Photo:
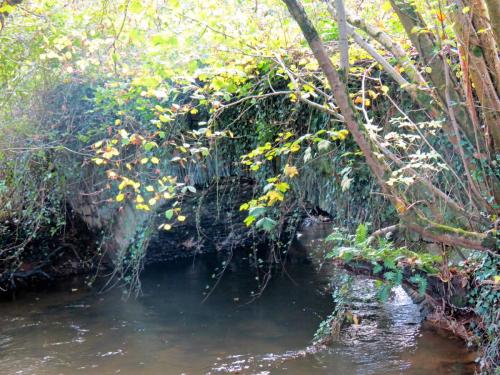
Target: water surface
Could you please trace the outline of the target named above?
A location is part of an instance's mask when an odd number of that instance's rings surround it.
[[[225,374],[332,374],[336,375],[373,374],[471,374],[471,369],[466,363],[474,358],[460,342],[421,327],[418,309],[400,289],[386,304],[376,301],[370,280],[358,279],[353,285],[353,311],[362,318],[361,325],[345,327],[339,341],[328,350],[312,355],[302,355],[319,324],[332,311],[333,305],[328,288],[328,277],[315,269],[315,263],[301,259],[286,265],[286,272],[276,272],[261,296],[253,301],[251,296],[259,291],[255,270],[246,259],[231,262],[220,280],[216,275],[223,265],[220,258],[210,256],[149,268],[142,278],[142,296],[124,300],[120,287],[104,293],[84,288],[81,278],[59,285],[57,290],[24,295],[15,302],[0,304],[0,374]],[[208,291],[212,291],[209,298],[204,300]]]

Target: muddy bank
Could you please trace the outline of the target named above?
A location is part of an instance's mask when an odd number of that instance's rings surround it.
[[[79,215],[74,212],[68,206],[65,228],[57,233],[50,233],[50,231],[40,231],[37,236],[28,242],[16,243],[16,226],[7,227],[2,239],[4,242],[8,242],[17,247],[19,252],[23,254],[22,258],[13,257],[2,262],[0,272],[0,299],[7,299],[15,297],[16,293],[25,290],[36,290],[42,288],[51,283],[56,283],[73,276],[87,274],[96,270],[99,264],[103,267],[105,263],[100,262],[102,255],[99,249],[99,236],[89,228]]]

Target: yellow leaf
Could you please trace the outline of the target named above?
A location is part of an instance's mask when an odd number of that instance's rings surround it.
[[[169,122],[170,120],[170,118],[162,114],[162,115],[159,116],[159,120],[164,123]]]
[[[171,229],[173,227],[169,224],[163,224],[163,229],[167,231]]]
[[[389,87],[384,85],[381,87],[381,91],[385,94],[387,94],[389,91]]]
[[[125,196],[123,193],[121,193],[117,195],[115,199],[116,199],[117,202],[120,202],[124,200]]]
[[[400,214],[403,214],[407,209],[405,204],[401,199],[397,198],[396,199],[396,204],[395,204],[397,212]]]
[[[166,111],[164,108],[158,105],[154,105],[156,106],[154,107],[158,112],[163,113]]]
[[[276,183],[275,188],[282,193],[284,193],[289,190],[290,187],[288,183],[284,182],[281,182],[277,184]]]
[[[245,218],[244,222],[247,227],[250,227],[252,224],[256,219],[254,216],[250,215],[248,216],[246,217],[248,218]]]
[[[184,222],[186,219],[186,217],[182,215],[179,215],[177,218],[178,221],[180,222]]]
[[[115,121],[115,125],[117,126],[121,125],[122,121],[120,119],[116,119]]]
[[[108,178],[112,179],[116,179],[118,176],[116,172],[112,170],[107,170],[109,171],[106,171]]]
[[[271,191],[267,193],[268,202],[268,206],[272,206],[273,205],[277,202],[279,201],[283,201],[284,197],[284,196],[281,192],[274,190]]]
[[[157,157],[153,157],[152,156],[151,161],[153,164],[157,164],[159,163],[159,159]]]
[[[349,134],[349,131],[345,129],[341,130],[337,133],[338,139],[342,140],[346,139]]]
[[[287,177],[292,178],[299,175],[298,169],[294,166],[290,166],[287,164],[284,169],[284,173]]]
[[[158,201],[154,198],[150,198],[152,199],[149,199],[148,203],[150,206],[154,206],[157,202]]]
[[[442,22],[445,20],[445,16],[442,12],[438,10],[436,13],[436,16],[439,21]]]
[[[140,160],[141,165],[142,164],[146,164],[149,160],[148,158],[144,158]]]
[[[144,201],[143,197],[141,195],[137,195],[136,200],[137,203],[143,203]]]
[[[432,72],[432,68],[430,67],[426,67],[425,70],[425,72],[430,74]]]
[[[392,7],[390,2],[388,1],[384,1],[386,2],[382,3],[381,9],[385,12],[388,12],[392,10]]]
[[[118,156],[119,155],[119,151],[115,148],[113,147],[109,147],[105,150],[107,151],[103,153],[103,157],[106,159],[110,159],[114,156]]]
[[[293,143],[290,147],[290,151],[294,153],[299,151],[300,149],[300,145],[296,143]]]
[[[146,191],[150,192],[154,192],[154,187],[151,185],[150,185],[145,188],[146,190]]]
[[[15,6],[10,4],[6,2],[4,2],[0,7],[0,13],[10,13],[14,11],[15,10]],[[16,4],[15,2],[14,4]]]
[[[105,161],[103,159],[99,158],[96,158],[92,159],[96,165],[100,165],[104,163]]]
[[[150,211],[150,207],[148,205],[144,204],[137,204],[135,208],[139,210]]]

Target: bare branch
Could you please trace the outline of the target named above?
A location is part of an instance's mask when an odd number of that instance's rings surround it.
[[[334,0],[335,12],[336,17],[333,17],[337,20],[339,32],[339,37],[340,63],[340,67],[342,71],[343,69],[346,83],[348,78],[349,68],[349,49],[348,38],[349,34],[346,16],[346,12],[343,0]],[[328,2],[328,6],[331,12],[333,11],[333,6],[332,8],[331,2]]]

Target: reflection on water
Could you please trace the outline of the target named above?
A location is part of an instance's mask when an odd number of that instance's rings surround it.
[[[308,356],[303,350],[308,345],[318,325],[332,310],[332,298],[326,291],[327,277],[315,271],[313,262],[297,262],[287,265],[286,271],[275,274],[262,296],[251,303],[247,303],[258,287],[254,272],[244,259],[230,266],[207,301],[202,302],[208,287],[216,283],[212,276],[221,262],[212,256],[199,258],[194,262],[185,262],[150,268],[143,276],[143,296],[123,302],[119,288],[104,294],[85,290],[78,280],[61,286],[60,290],[24,296],[16,302],[0,304],[0,374],[218,374],[223,373],[258,374],[334,374],[339,375],[362,374],[467,374],[467,354],[460,342],[442,337],[421,328],[418,312],[403,291],[398,291],[387,304],[376,302],[371,281],[360,279],[353,284],[354,312],[362,318],[361,325],[344,328],[340,342],[327,351]]]

